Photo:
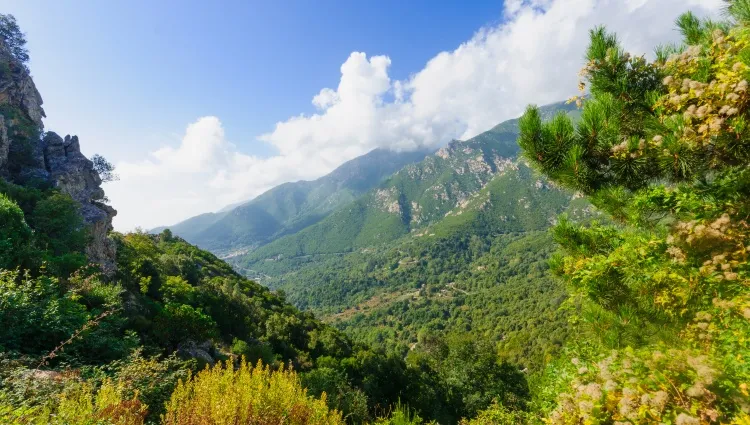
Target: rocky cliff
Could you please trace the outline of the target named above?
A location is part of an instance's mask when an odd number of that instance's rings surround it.
[[[13,56],[0,39],[0,176],[15,183],[56,187],[62,192],[68,194],[81,205],[80,209],[85,225],[89,227],[90,240],[87,249],[87,255],[92,262],[98,263],[107,275],[115,271],[115,244],[108,237],[116,211],[106,204],[101,178],[94,168],[93,163],[82,154],[77,136],[67,136],[63,138],[53,132],[45,132],[42,120],[46,116],[42,106],[43,101],[26,67]]]

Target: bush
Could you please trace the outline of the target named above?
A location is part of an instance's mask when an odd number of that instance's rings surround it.
[[[86,246],[86,234],[81,216],[79,212],[79,204],[69,196],[61,193],[53,193],[52,195],[38,202],[35,207],[31,216],[31,223],[36,233],[37,242],[40,248],[47,250],[53,255],[60,255],[71,252],[81,252]]]
[[[138,348],[124,359],[113,362],[103,367],[94,369],[93,375],[103,374],[121,384],[123,397],[130,399],[137,398],[149,408],[146,423],[157,423],[160,415],[164,413],[165,405],[179,381],[188,379],[191,370],[195,368],[196,364],[194,360],[188,361],[182,361],[174,354],[161,360],[158,356],[144,357],[142,349]]]
[[[423,419],[418,414],[399,402],[394,407],[394,408],[388,417],[379,418],[375,423],[375,425],[420,425],[424,423]]]
[[[143,425],[148,408],[135,397],[128,399],[123,396],[123,387],[119,384],[106,380],[97,392],[89,383],[75,384],[68,387],[51,406],[40,407],[14,406],[6,403],[0,398],[0,419],[3,424],[15,425]]]
[[[84,306],[76,302],[74,294],[64,291],[57,279],[45,276],[36,278],[20,277],[18,272],[0,271],[0,344],[5,351],[15,351],[31,354],[38,354],[50,350],[82,326],[90,318]]]
[[[161,286],[160,290],[163,298],[166,303],[170,303],[193,304],[195,300],[195,290],[184,278],[177,276],[168,276],[165,281]]]
[[[727,22],[703,20],[688,12],[676,21],[683,35],[683,45],[660,48],[653,63],[625,52],[615,36],[601,27],[592,30],[580,87],[591,91],[576,125],[563,114],[544,124],[538,108],[530,107],[521,119],[519,142],[527,159],[558,184],[589,196],[593,204],[608,214],[617,225],[581,225],[561,219],[553,234],[563,251],[552,263],[552,268],[569,282],[572,303],[579,306],[581,328],[602,351],[597,357],[574,359],[577,372],[558,397],[558,405],[546,422],[563,425],[575,423],[704,424],[748,422],[748,383],[750,379],[750,320],[750,257],[748,253],[750,202],[750,125],[750,34],[748,1],[729,1]]]
[[[235,338],[233,341],[230,349],[231,353],[244,358],[249,363],[254,364],[260,361],[266,364],[272,364],[275,360],[275,355],[271,347],[266,343],[260,341],[256,341],[251,344],[243,340]]]
[[[336,425],[344,423],[340,413],[331,410],[327,407],[325,397],[318,399],[311,397],[301,385],[296,373],[286,368],[272,372],[268,366],[263,367],[260,362],[255,368],[243,361],[236,371],[231,363],[220,364],[211,369],[206,369],[188,381],[179,383],[167,405],[167,412],[163,418],[164,425],[203,425],[288,424],[292,425],[301,424],[311,425],[326,424]]]
[[[345,419],[350,423],[364,423],[368,418],[368,400],[366,395],[360,390],[351,386],[345,374],[341,371],[325,367],[320,367],[309,372],[302,374],[302,381],[304,385],[313,396],[321,396],[325,393],[329,407],[341,411]]]
[[[509,410],[501,404],[496,401],[488,408],[480,412],[475,418],[469,419],[462,419],[459,425],[523,425],[539,424],[543,423],[527,412],[515,410]]]
[[[182,304],[167,304],[154,320],[154,332],[157,339],[162,345],[174,349],[182,342],[189,340],[198,341],[203,341],[213,338],[217,336],[216,324],[211,317],[203,313],[201,309],[196,309],[188,305]]]
[[[23,212],[17,204],[4,195],[0,194],[0,268],[9,269],[13,269],[19,266],[25,261],[32,234],[31,230],[25,221]]]

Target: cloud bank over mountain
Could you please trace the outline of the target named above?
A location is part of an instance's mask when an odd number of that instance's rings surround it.
[[[203,117],[189,124],[179,145],[163,147],[151,153],[141,161],[117,164],[121,180],[106,188],[120,213],[115,222],[116,227],[123,230],[167,224],[238,201],[251,198],[280,183],[322,176],[344,162],[378,147],[406,150],[422,146],[438,146],[454,138],[469,138],[504,120],[520,115],[527,104],[546,104],[576,95],[577,72],[582,67],[589,29],[602,24],[617,33],[625,47],[634,54],[650,54],[656,45],[677,41],[679,36],[673,25],[665,25],[687,10],[703,15],[719,15],[722,5],[722,0],[508,0],[500,24],[480,29],[473,37],[453,50],[439,53],[420,70],[403,81],[389,78],[390,57],[368,55],[363,52],[352,52],[340,68],[341,75],[338,87],[322,89],[312,97],[315,113],[292,116],[256,138],[273,146],[278,152],[269,158],[246,155],[226,138],[219,117]]]

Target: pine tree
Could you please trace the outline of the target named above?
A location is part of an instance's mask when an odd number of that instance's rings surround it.
[[[26,66],[29,60],[29,55],[28,50],[26,47],[26,39],[17,22],[14,16],[10,14],[0,14],[0,38],[5,45],[16,59],[25,66]]]
[[[563,114],[544,124],[537,107],[529,107],[521,120],[519,142],[528,161],[559,184],[587,195],[593,204],[612,218],[608,223],[577,224],[563,218],[553,231],[563,253],[551,261],[554,269],[570,283],[572,296],[579,302],[586,329],[595,336],[601,354],[573,360],[579,373],[550,416],[551,423],[674,423],[679,424],[748,423],[750,373],[750,270],[748,266],[750,201],[750,31],[750,1],[728,1],[726,22],[702,20],[687,12],[675,22],[683,35],[683,45],[658,48],[655,61],[629,55],[605,28],[592,29],[580,86],[586,95],[575,99],[582,104],[581,120],[575,124]]]

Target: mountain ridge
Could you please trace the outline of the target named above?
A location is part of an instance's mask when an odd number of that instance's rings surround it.
[[[323,220],[296,233],[284,236],[237,259],[232,262],[246,268],[252,268],[252,263],[282,256],[300,256],[316,254],[349,252],[355,249],[390,241],[441,219],[454,208],[467,201],[471,195],[479,191],[497,174],[512,166],[519,150],[516,140],[519,120],[513,119],[504,122],[466,141],[454,140],[419,162],[406,165],[379,185],[351,203],[335,211]],[[574,115],[578,113],[576,106],[560,102],[543,107],[542,112],[549,118],[559,111]]]
[[[334,209],[353,200],[358,196],[404,165],[421,159],[431,151],[424,149],[408,152],[398,152],[382,149],[374,149],[366,154],[346,162],[330,173],[315,180],[282,183],[251,200],[222,211],[198,215],[171,226],[156,227],[150,232],[159,232],[167,228],[187,241],[225,256],[239,250],[250,250],[282,235],[295,232],[324,218]]]

